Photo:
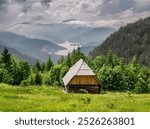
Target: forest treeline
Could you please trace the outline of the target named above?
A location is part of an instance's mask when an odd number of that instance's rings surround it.
[[[46,63],[41,63],[37,60],[35,64],[33,65],[28,64],[26,61],[20,60],[15,57],[9,53],[7,48],[5,48],[1,54],[0,57],[0,83],[5,83],[13,85],[24,86],[33,86],[31,85],[38,86],[46,85],[49,86],[58,86],[62,87],[63,83],[62,79],[72,65],[73,65],[81,58],[86,61],[86,62],[93,70],[96,74],[100,81],[102,86],[102,90],[107,91],[128,91],[136,93],[150,93],[150,68],[143,66],[138,65],[136,58],[134,56],[128,64],[126,64],[123,58],[120,58],[115,55],[112,51],[107,51],[109,52],[105,55],[98,56],[93,59],[93,58],[84,55],[79,48],[77,50],[73,50],[73,52],[68,54],[66,57],[61,57],[58,62],[58,63],[54,65],[51,59],[51,57],[49,57]]]
[[[110,35],[102,44],[97,47],[92,51],[90,53],[91,56],[94,57],[99,56],[97,55],[102,55],[106,54],[109,50],[112,50],[116,55],[120,57],[124,57],[126,63],[129,63],[132,57],[135,56],[137,60],[138,63],[142,65],[149,66],[150,68],[150,17],[147,18],[143,20],[141,18],[140,20],[134,23],[127,24],[126,26],[122,27],[116,32]]]

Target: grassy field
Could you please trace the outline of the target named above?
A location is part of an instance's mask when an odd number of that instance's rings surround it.
[[[65,112],[70,111],[68,112],[75,111],[81,111],[85,112],[90,111],[90,112],[97,111],[110,112],[108,111],[117,112],[136,112],[143,111],[141,112],[149,111],[150,113],[150,94],[133,94],[129,95],[128,93],[109,93],[97,95],[85,94],[64,94],[62,88],[41,86],[43,87],[17,87],[9,86],[4,84],[0,84],[0,111],[4,111],[8,112],[10,111],[17,112],[19,111],[24,112],[28,111],[33,112],[40,112],[38,111],[47,112],[54,112],[61,111]]]

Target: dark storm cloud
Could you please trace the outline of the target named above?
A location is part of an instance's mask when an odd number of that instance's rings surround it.
[[[41,2],[44,6],[45,5],[49,6],[49,3],[53,1],[51,0],[41,0]]]

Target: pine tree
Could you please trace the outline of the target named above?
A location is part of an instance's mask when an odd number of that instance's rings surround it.
[[[35,75],[34,80],[34,84],[37,85],[41,85],[42,83],[42,77],[40,72],[36,72]]]
[[[65,57],[63,56],[61,56],[58,61],[58,64],[63,64],[65,61]]]
[[[41,72],[43,73],[45,69],[45,63],[42,63],[41,66]]]
[[[39,60],[37,60],[35,64],[35,69],[36,71],[40,71],[41,70],[41,66]]]
[[[71,54],[69,52],[66,58],[66,64],[70,69],[71,65]]]
[[[50,56],[49,57],[45,65],[45,71],[50,71],[50,70],[53,65],[53,63]]]
[[[5,48],[2,53],[1,56],[0,62],[4,65],[5,68],[9,68],[11,65],[11,55],[9,53],[7,48]]]

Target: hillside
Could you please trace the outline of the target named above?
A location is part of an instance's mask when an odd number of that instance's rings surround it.
[[[115,31],[115,29],[108,27],[94,27],[82,26],[75,24],[70,24],[67,22],[68,20],[65,22],[61,23],[43,24],[25,23],[20,23],[13,25],[9,28],[8,27],[7,31],[11,32],[28,37],[36,39],[41,39],[45,40],[50,41],[58,45],[63,43],[67,42],[75,44],[78,44],[83,47],[84,51],[82,51],[86,54],[90,54],[89,53],[93,48],[102,43],[109,35]],[[84,48],[85,46],[89,48],[88,49]],[[68,52],[69,51],[65,52],[68,53]],[[66,55],[65,53],[64,55]],[[57,56],[57,53],[56,54]]]
[[[90,42],[94,42],[94,41],[99,43],[105,39],[109,35],[113,32],[115,31],[115,29],[107,27],[93,27],[81,26],[74,24],[61,23],[45,24],[41,24],[23,23],[18,23],[7,29],[7,31],[12,32],[17,34],[26,36],[26,37],[42,39],[46,40],[51,41],[54,43],[63,43],[66,41],[72,42],[75,43],[80,43],[81,45],[86,44]]]
[[[15,55],[17,58],[28,61],[30,64],[34,64],[36,61],[36,59],[29,56],[23,54],[16,50],[12,48],[8,48],[8,46],[7,48],[11,54]],[[7,47],[3,45],[1,45],[5,43],[0,42],[0,52],[1,54],[4,49],[5,48],[6,48]]]
[[[31,57],[35,59],[39,59],[40,61],[45,62],[50,54],[51,56],[55,62],[60,57],[54,53],[60,50],[65,50],[65,48],[58,45],[52,42],[46,40],[38,39],[34,39],[24,36],[20,35],[10,32],[4,31],[0,31],[0,44],[9,48],[15,49],[15,50],[19,52],[18,54],[17,52],[18,57],[21,57],[20,53],[26,56]],[[26,59],[30,62],[30,59],[29,61],[27,57]],[[12,53],[15,54],[17,53]]]
[[[83,45],[87,45],[90,44],[89,46],[93,45],[93,46],[97,45],[95,43],[99,44],[103,42],[102,41],[106,39],[107,35],[108,37],[113,31],[114,33],[114,29],[109,28],[105,27],[101,27],[99,28],[91,28],[87,31],[83,33],[76,36],[70,40],[71,42],[80,43]]]
[[[117,55],[125,58],[127,64],[134,55],[137,59],[138,63],[143,65],[150,66],[150,17],[147,18],[142,20],[142,19],[134,23],[127,24],[125,27],[121,27],[118,31],[112,34],[100,45],[93,50],[90,54],[92,57],[96,57],[96,56],[105,54],[109,51],[107,50],[111,50]]]

